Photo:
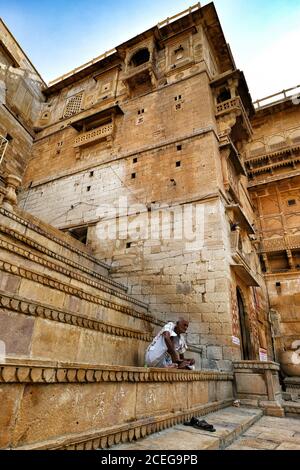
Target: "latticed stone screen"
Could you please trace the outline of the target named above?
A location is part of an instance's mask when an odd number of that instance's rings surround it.
[[[81,109],[82,98],[83,96],[83,92],[82,92],[73,96],[67,100],[66,106],[65,108],[63,118],[67,118],[79,113]]]
[[[4,155],[8,142],[8,140],[4,138],[4,137],[0,135],[0,164],[2,160],[4,156]]]

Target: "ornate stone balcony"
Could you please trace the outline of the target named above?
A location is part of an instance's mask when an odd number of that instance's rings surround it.
[[[111,138],[111,137],[113,133],[113,123],[110,123],[96,128],[87,132],[82,133],[76,138],[74,143],[74,147],[79,147],[83,146],[100,141],[101,140]]]
[[[260,250],[262,253],[273,252],[277,252],[296,249],[300,249],[300,235],[288,235],[288,236],[273,238],[275,239],[264,240],[261,242],[261,246]]]
[[[225,115],[232,112],[237,113],[237,114],[242,116],[243,123],[245,128],[246,128],[247,133],[251,136],[253,132],[251,124],[241,98],[238,96],[216,105],[216,115],[217,117]]]

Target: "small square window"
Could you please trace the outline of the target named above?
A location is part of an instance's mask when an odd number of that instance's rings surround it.
[[[296,205],[296,200],[294,199],[290,200],[288,200],[288,206],[292,206]]]
[[[92,177],[94,176],[94,171],[90,171],[90,172],[89,176]]]
[[[181,166],[181,162],[179,161],[176,162],[176,167],[180,167]]]
[[[181,151],[182,149],[182,145],[177,145],[177,151]]]
[[[87,192],[90,192],[91,188],[91,186],[88,186],[87,188]]]
[[[133,163],[137,163],[138,161],[138,159],[137,158],[133,158]]]
[[[131,175],[131,179],[136,179],[136,173],[132,173]]]
[[[132,242],[131,244],[131,242],[127,242],[126,245],[126,249],[132,248],[131,247]]]

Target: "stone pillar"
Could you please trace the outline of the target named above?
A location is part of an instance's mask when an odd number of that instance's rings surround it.
[[[14,175],[9,175],[6,179],[6,193],[3,198],[2,205],[2,207],[12,212],[17,204],[17,196],[16,191],[18,187],[19,187],[21,183],[21,179],[18,177]]]
[[[279,364],[272,362],[248,361],[233,362],[235,377],[236,398],[240,400],[242,405],[263,408],[265,415],[280,417],[284,417],[284,410],[282,406],[282,395],[278,373],[280,368]]]

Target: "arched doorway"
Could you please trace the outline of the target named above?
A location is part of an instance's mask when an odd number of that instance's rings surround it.
[[[239,318],[241,337],[241,352],[243,360],[252,360],[251,345],[251,340],[250,336],[249,323],[242,296],[239,288],[237,288],[237,301],[239,314]]]

